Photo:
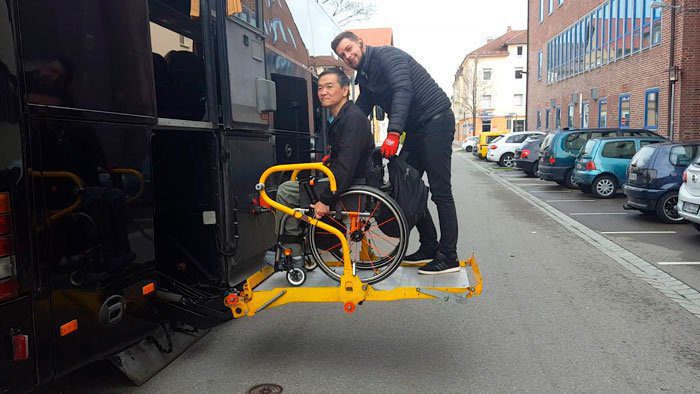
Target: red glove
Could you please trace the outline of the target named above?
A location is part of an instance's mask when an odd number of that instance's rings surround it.
[[[330,159],[331,154],[327,154],[324,156],[323,157],[321,161],[324,165],[327,164],[327,163]]]
[[[390,132],[380,148],[380,151],[383,157],[388,158],[397,154],[400,142],[400,134],[396,132]]]

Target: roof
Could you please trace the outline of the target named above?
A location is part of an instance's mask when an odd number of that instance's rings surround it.
[[[509,30],[503,35],[488,42],[483,46],[467,54],[466,58],[477,56],[508,56],[508,45],[523,44],[527,44],[527,30]]]
[[[372,46],[377,46],[394,45],[393,38],[393,32],[392,28],[372,28],[368,29],[351,29],[350,31],[352,32],[362,39],[365,44]]]

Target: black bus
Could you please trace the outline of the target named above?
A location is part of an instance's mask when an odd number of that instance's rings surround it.
[[[315,97],[314,63],[320,59],[305,44],[299,30],[312,31],[310,17],[302,30],[285,0],[0,0],[0,391],[26,391],[94,361],[107,358],[172,329],[174,323],[192,329],[207,329],[232,317],[221,301],[226,291],[260,268],[265,250],[274,244],[274,217],[257,213],[251,201],[257,179],[264,169],[274,164],[314,160],[314,148],[323,145],[323,113]],[[338,27],[325,20],[323,43],[326,48]],[[294,7],[311,7],[318,14],[317,1],[295,1]]]

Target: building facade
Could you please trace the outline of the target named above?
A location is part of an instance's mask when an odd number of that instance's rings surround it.
[[[671,0],[661,1],[641,0],[529,0],[528,25],[529,36],[527,117],[528,129],[547,131],[562,128],[616,127],[646,128],[677,140],[700,140],[700,6],[700,0]]]
[[[513,30],[508,26],[507,33],[497,38],[488,40],[485,45],[467,54],[457,70],[453,86],[452,104],[457,122],[455,139],[459,140],[488,131],[525,131],[526,66],[527,52],[527,32],[523,30]]]

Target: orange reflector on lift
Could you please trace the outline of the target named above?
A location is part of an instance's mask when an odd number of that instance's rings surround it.
[[[155,291],[155,284],[152,282],[142,287],[142,294],[145,295],[152,293]]]
[[[77,331],[78,327],[78,323],[77,319],[75,319],[71,321],[60,326],[60,336],[65,336],[75,331]]]
[[[284,255],[287,256],[291,256],[292,252],[293,251],[289,248],[285,248],[287,249],[284,249]]]

